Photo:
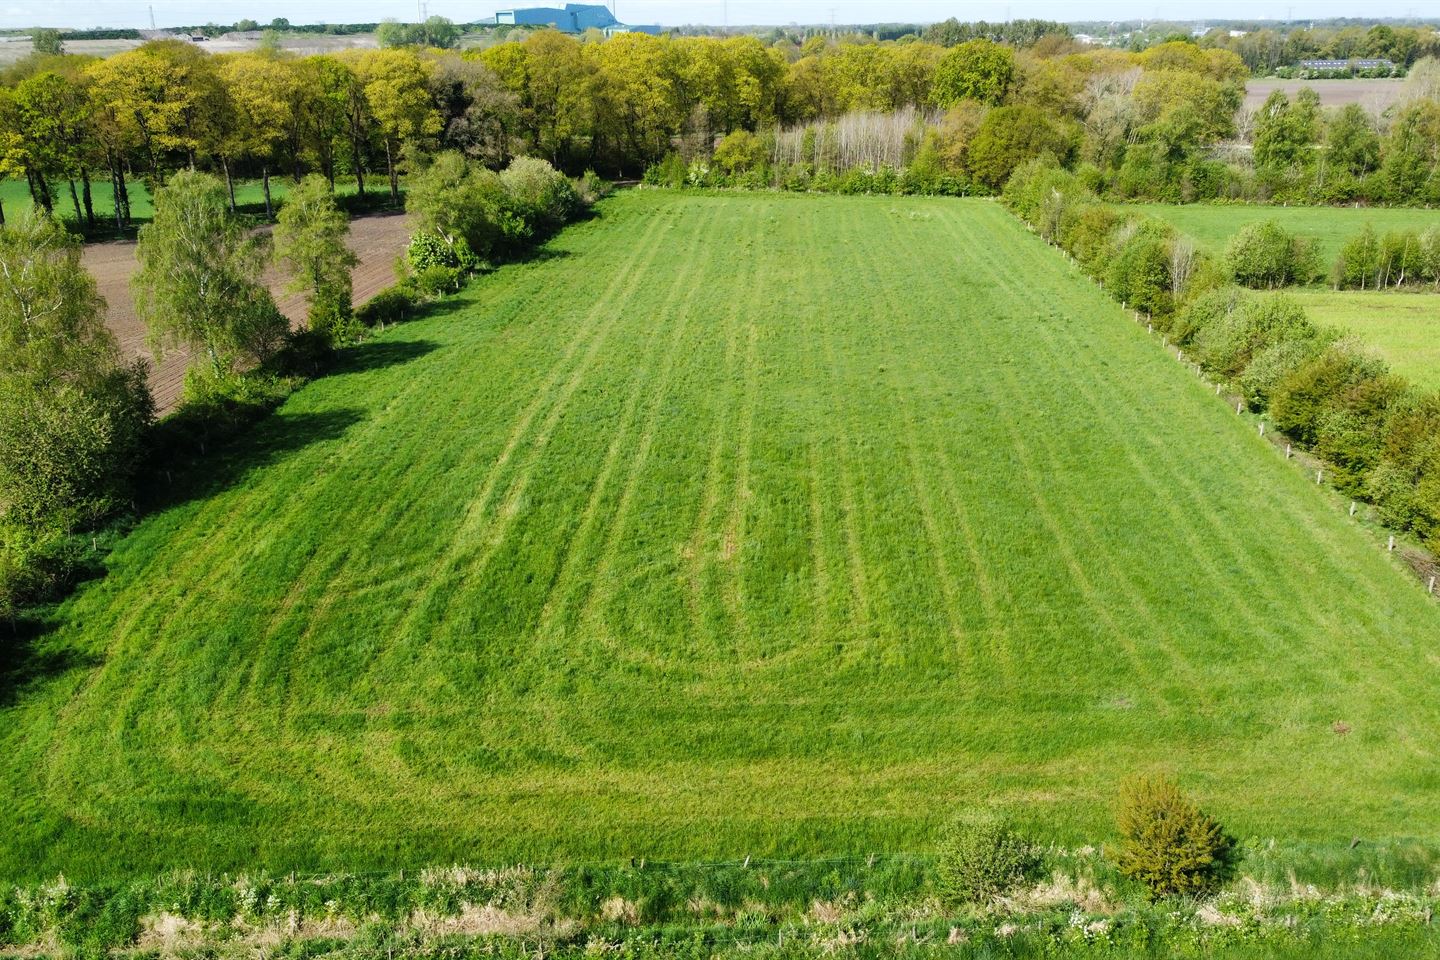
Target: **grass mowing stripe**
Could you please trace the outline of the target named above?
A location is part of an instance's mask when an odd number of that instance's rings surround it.
[[[1133,474],[1152,492],[1153,501],[1168,517],[1172,529],[1179,532],[1196,560],[1211,573],[1210,579],[1228,600],[1232,613],[1245,619],[1250,628],[1263,636],[1268,627],[1250,611],[1251,604],[1232,586],[1232,579],[1212,561],[1212,544],[1200,541],[1196,528],[1204,523],[1212,533],[1227,534],[1222,525],[1212,521],[1212,505],[1201,498],[1182,470],[1171,471],[1162,479],[1149,466],[1150,457],[1141,457],[1135,445],[1123,448],[1123,456]],[[1090,385],[1104,383],[1111,392],[1127,383],[1129,378],[1106,379],[1098,375],[1090,377],[1072,376],[1067,383],[1083,399],[1089,411],[1084,421],[1098,425],[1113,419],[1117,412],[1133,422],[1151,406],[1144,398],[1130,397],[1121,402],[1100,400]],[[1089,362],[1090,352],[1084,349],[1072,326],[1066,324],[1039,323],[1028,345],[1042,352],[1057,369]],[[1122,427],[1112,433],[1125,433],[1148,447],[1158,463],[1169,466],[1167,445],[1155,439],[1161,425],[1153,422]],[[995,278],[1015,299],[1042,299],[1038,290],[1019,284],[1010,277]],[[1189,494],[1189,503],[1179,504],[1163,492],[1178,489]],[[1056,344],[1061,337],[1067,340],[1063,349]],[[1040,255],[1048,255],[1048,248],[1038,247]],[[1231,559],[1240,559],[1237,551]]]
[[[1104,838],[1115,781],[1157,765],[1178,772],[1237,833],[1335,841],[1406,834],[1440,815],[1427,779],[1440,710],[1427,693],[1440,677],[1436,611],[1314,490],[1244,431],[996,206],[978,201],[752,195],[686,196],[644,190],[606,200],[598,218],[558,237],[548,258],[488,275],[444,312],[386,332],[364,363],[308,386],[227,454],[228,475],[144,523],[116,550],[110,575],[79,590],[26,652],[27,681],[0,704],[0,875],[114,876],[175,866],[363,869],[440,861],[795,856],[928,848],[934,823],[953,809],[1004,804],[1063,844]],[[493,491],[479,535],[446,575],[453,542],[487,482]]]
[[[410,605],[410,610],[399,629],[407,633],[425,610],[425,604],[438,601],[443,604],[464,578],[458,567],[479,541],[482,545],[480,567],[489,556],[482,543],[500,541],[532,474],[534,464],[588,368],[593,364],[620,314],[610,306],[614,299],[630,296],[658,255],[660,245],[653,240],[664,219],[653,217],[644,238],[579,323],[577,333],[547,379],[537,388],[532,401],[515,423],[505,443],[451,541],[451,547],[442,563],[438,584]],[[550,408],[539,428],[539,433],[492,517],[488,513],[491,501],[497,494],[500,480],[543,408]],[[583,346],[584,352],[574,364],[570,363]],[[464,566],[472,572],[476,565],[473,560]]]

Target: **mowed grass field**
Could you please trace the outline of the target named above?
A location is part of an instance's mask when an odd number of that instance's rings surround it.
[[[1440,389],[1440,294],[1416,291],[1342,291],[1309,288],[1288,292],[1301,303],[1314,322],[1353,334],[1386,360],[1393,370],[1417,385],[1429,389]]]
[[[1214,256],[1221,258],[1231,237],[1247,224],[1273,220],[1292,233],[1309,238],[1316,244],[1320,268],[1327,276],[1344,243],[1368,224],[1379,234],[1397,230],[1422,231],[1431,226],[1440,225],[1440,210],[1420,208],[1294,207],[1255,205],[1209,205],[1128,204],[1116,206],[1120,210],[1134,209],[1169,222]]]
[[[1431,835],[1440,821],[1436,758],[1440,723],[1440,608],[1341,508],[1042,242],[988,201],[626,192],[532,261],[491,274],[441,311],[350,351],[340,372],[308,386],[200,476],[175,480],[171,506],[147,518],[108,558],[108,573],[67,602],[11,663],[0,707],[0,875],[87,877],[178,866],[356,870],[428,863],[828,855],[931,850],[936,826],[956,811],[1005,805],[1044,836],[1075,844],[1110,837],[1116,784],[1138,771],[1172,771],[1238,834],[1329,842]]]

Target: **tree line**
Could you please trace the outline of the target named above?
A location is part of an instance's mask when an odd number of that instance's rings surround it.
[[[296,57],[269,50],[213,57],[182,41],[157,41],[105,60],[62,55],[31,57],[0,78],[0,172],[26,180],[36,203],[96,227],[92,180],[109,181],[114,225],[123,230],[132,218],[129,185],[138,178],[153,186],[180,167],[212,170],[229,182],[254,177],[268,189],[270,177],[318,172],[331,183],[349,179],[362,199],[382,174],[393,204],[399,201],[401,173],[441,151],[455,150],[497,170],[519,155],[539,156],[572,175],[590,169],[634,177],[673,154],[708,169],[699,179],[746,174],[772,185],[814,186],[808,178],[835,165],[826,139],[853,144],[843,118],[908,111],[919,116],[918,128],[899,132],[884,164],[865,159],[852,167],[914,171],[918,189],[993,193],[1019,164],[1045,154],[1078,169],[1095,190],[1123,199],[1191,200],[1223,198],[1312,202],[1440,203],[1440,73],[1433,59],[1416,63],[1402,104],[1379,117],[1357,105],[1326,112],[1312,95],[1277,93],[1254,115],[1241,110],[1247,67],[1237,53],[1186,41],[1168,41],[1139,53],[1081,46],[1064,34],[1050,33],[1021,48],[978,36],[949,46],[917,39],[879,42],[861,36],[782,38],[768,45],[756,37],[575,37],[544,29],[518,40],[460,52],[413,46]],[[739,163],[713,164],[715,145],[730,134],[754,135],[762,144]],[[779,149],[788,132],[808,130],[810,149]]]

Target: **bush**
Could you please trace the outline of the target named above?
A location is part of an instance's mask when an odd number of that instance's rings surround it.
[[[433,267],[458,268],[461,264],[461,257],[457,248],[440,235],[432,231],[419,231],[412,236],[406,251],[407,265],[417,273]]]
[[[1106,286],[1112,296],[1131,307],[1156,316],[1167,316],[1175,309],[1172,289],[1170,245],[1172,241],[1170,228],[1154,220],[1140,220],[1124,224],[1117,230],[1109,254],[1109,266],[1105,273]]]
[[[643,175],[642,182],[647,185],[674,188],[679,188],[686,185],[688,170],[686,162],[678,152],[671,152],[660,161],[648,167]]]
[[[1325,415],[1337,410],[1348,410],[1371,421],[1373,427],[1378,433],[1383,428],[1386,409],[1403,393],[1403,385],[1390,375],[1384,362],[1346,343],[1340,343],[1326,349],[1288,375],[1275,388],[1270,411],[1277,427],[1307,444],[1315,444]]]
[[[22,604],[52,599],[73,580],[84,560],[87,544],[80,538],[69,534],[62,524],[55,523],[38,525],[0,522],[0,618],[13,619]]]
[[[457,267],[434,264],[417,271],[411,280],[414,289],[426,298],[436,298],[459,291],[464,282],[466,273]]]
[[[1144,884],[1153,899],[1177,895],[1202,896],[1213,892],[1232,876],[1238,858],[1234,839],[1225,833],[1220,824],[1200,810],[1173,781],[1161,776],[1135,778],[1122,788],[1116,821],[1123,839],[1116,864],[1122,875]]]
[[[609,195],[613,192],[613,185],[592,170],[587,170],[575,184],[575,189],[580,202],[587,205],[592,204]]]
[[[764,166],[769,154],[765,141],[748,130],[738,129],[726,135],[716,147],[713,156],[714,163],[731,175],[753,170]]]
[[[1229,287],[1212,290],[1194,298],[1177,314],[1169,325],[1172,338],[1181,345],[1188,345],[1205,336],[1209,330],[1219,325],[1245,302],[1244,296],[1238,288]]]
[[[948,904],[983,903],[1037,877],[1042,860],[1033,845],[1003,818],[987,818],[957,818],[948,825],[941,837],[936,868],[938,893]]]
[[[1319,335],[1300,305],[1288,297],[1278,294],[1246,301],[1195,336],[1195,342],[1206,367],[1227,378],[1237,377],[1243,373],[1255,357],[1267,349],[1288,340],[1313,340]]]
[[[400,322],[407,318],[414,310],[416,303],[414,295],[406,286],[397,285],[381,291],[355,311],[355,317],[367,327]]]
[[[1234,235],[1227,246],[1225,257],[1226,267],[1237,283],[1248,287],[1272,289],[1292,284],[1308,282],[1315,275],[1317,268],[1313,246],[1304,238],[1294,237],[1272,220],[1247,225]]]
[[[511,202],[510,211],[527,225],[526,236],[537,233],[543,235],[558,229],[574,216],[580,205],[579,198],[571,181],[543,159],[532,157],[516,157],[500,175],[500,181]]]

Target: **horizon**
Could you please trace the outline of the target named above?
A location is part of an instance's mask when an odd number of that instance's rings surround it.
[[[1389,20],[1418,19],[1421,14],[1410,0],[1374,3],[1362,14],[1351,1],[1319,0],[1309,3],[1273,2],[1257,4],[1232,1],[1208,5],[1184,3],[1148,3],[1143,0],[1107,0],[1078,17],[1074,5],[1053,0],[1008,3],[1003,0],[966,4],[964,10],[938,0],[904,0],[890,5],[854,0],[790,0],[777,4],[753,0],[701,0],[695,3],[672,0],[625,0],[616,4],[620,22],[666,26],[749,27],[899,23],[927,24],[953,18],[963,21],[1000,21],[1034,18],[1070,23],[1105,21],[1164,21],[1194,23],[1240,20],[1281,24],[1325,19]],[[53,27],[67,29],[151,29],[161,29],[210,23],[229,24],[248,18],[263,24],[282,17],[297,25],[379,22],[389,18],[413,23],[421,13],[446,17],[457,23],[470,23],[490,17],[499,9],[560,5],[564,3],[462,3],[455,0],[364,0],[342,4],[326,0],[260,0],[242,9],[208,0],[55,0],[12,0],[0,9],[0,28]]]

